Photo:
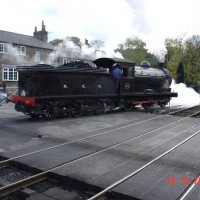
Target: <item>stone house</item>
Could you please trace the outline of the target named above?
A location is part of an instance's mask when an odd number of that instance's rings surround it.
[[[3,84],[7,84],[7,93],[12,93],[17,88],[18,76],[16,66],[31,65],[42,63],[46,63],[49,64],[49,57],[52,52],[54,48],[51,44],[47,42],[48,40],[48,33],[45,29],[44,23],[42,20],[42,30],[38,32],[36,26],[32,37],[31,36],[10,32],[0,30],[0,91],[2,88]]]

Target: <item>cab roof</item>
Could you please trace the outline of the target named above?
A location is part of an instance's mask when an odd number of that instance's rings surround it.
[[[95,60],[94,59],[93,63],[96,64],[97,67],[100,68],[98,67],[107,68],[111,68],[109,67],[113,66],[114,63],[117,63],[121,65],[121,66],[130,67],[134,67],[135,65],[136,64],[132,61],[118,58],[99,58]]]

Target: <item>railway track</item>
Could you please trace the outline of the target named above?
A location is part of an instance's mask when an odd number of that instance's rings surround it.
[[[153,107],[145,110],[140,108],[141,107],[136,107],[135,110],[139,112],[153,113],[164,114],[164,115],[167,114],[177,116],[188,116],[193,114],[196,113],[196,115],[191,116],[194,117],[199,117],[200,115],[200,105],[195,105],[197,106],[193,106],[186,108],[180,108],[175,106],[173,107],[169,107],[161,108],[163,109]]]
[[[62,167],[76,162],[84,159],[91,156],[95,155],[113,148],[119,145],[126,143],[139,137],[143,137],[153,132],[160,130],[169,126],[170,127],[171,125],[180,126],[180,122],[184,122],[184,120],[196,115],[198,113],[189,113],[191,114],[186,117],[182,118],[163,126],[152,130],[141,134],[118,143],[108,146],[104,148],[88,154],[69,161],[70,162],[63,163],[57,166],[43,172],[39,173],[18,181],[16,182],[0,188],[0,197],[2,197],[11,193],[39,182],[45,180],[49,178],[50,173]],[[60,147],[66,145],[78,142],[100,136],[101,135],[107,134],[115,131],[124,129],[128,127],[140,124],[145,123],[152,120],[156,120],[161,117],[165,117],[162,114],[161,116],[157,116],[150,119],[135,123],[130,124],[122,127],[113,129],[108,131],[104,131],[98,134],[95,134],[91,136],[72,141],[44,149],[26,154],[22,155],[2,161],[0,163],[0,169],[2,169],[9,166],[11,162],[20,158],[28,156],[52,149]],[[175,149],[197,135],[200,131],[197,131],[192,135],[159,156],[155,158],[142,167],[120,180],[110,186],[104,190],[100,193],[89,199],[93,200],[91,199],[97,199],[101,197],[109,192],[118,185],[132,177],[147,167]],[[174,112],[169,114],[174,114],[179,112],[177,111]],[[183,110],[179,111],[182,112]],[[188,130],[183,131],[184,132]]]
[[[176,145],[172,148],[168,150],[164,153],[157,157],[153,159],[149,162],[147,163],[137,170],[132,172],[132,173],[121,179],[111,185],[103,190],[104,191],[100,192],[94,196],[88,199],[91,200],[96,200],[103,196],[104,196],[113,189],[121,184],[134,176],[146,168],[150,165],[157,161],[161,158],[168,154],[180,146],[185,143],[189,140],[194,137],[198,134],[200,133],[200,130],[196,132],[189,137],[184,140],[183,141]],[[195,184],[195,180],[191,187],[188,188],[187,192],[184,192],[183,198],[182,196],[180,199],[180,200],[184,199],[188,193]]]
[[[200,115],[200,105],[198,105],[196,106],[191,107],[184,109],[178,110],[177,112],[173,112],[171,115],[181,116],[185,116],[192,115],[192,117],[198,117],[199,119]]]

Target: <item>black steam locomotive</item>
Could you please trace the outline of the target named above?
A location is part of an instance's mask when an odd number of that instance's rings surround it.
[[[169,87],[171,83],[172,78],[168,70],[160,66],[159,70],[155,68],[150,68],[149,63],[144,61],[139,68],[132,62],[124,59],[108,58],[98,58],[91,63],[80,61],[75,61],[61,66],[55,67],[48,65],[22,66],[18,67],[19,76],[18,89],[18,96],[11,96],[7,101],[15,103],[15,110],[29,115],[34,118],[40,116],[47,120],[56,118],[58,114],[67,115],[65,116],[71,115],[76,118],[84,113],[82,112],[89,111],[97,114],[101,114],[107,111],[113,110],[116,106],[126,110],[130,110],[136,105],[140,104],[146,109],[152,105],[157,104],[163,107],[170,101],[171,97],[176,97],[178,93],[173,93]],[[116,91],[116,84],[113,75],[112,77],[113,64],[119,64],[123,72],[118,91]]]

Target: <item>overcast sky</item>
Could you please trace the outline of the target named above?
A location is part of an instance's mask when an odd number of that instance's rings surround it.
[[[174,38],[186,34],[189,36],[195,34],[200,34],[200,0],[5,0],[1,0],[0,25],[0,30],[10,31],[32,36],[36,25],[39,31],[41,29],[42,19],[49,34],[49,41],[58,38],[63,39],[67,36],[78,36],[84,43],[84,38],[86,38],[90,41],[94,39],[102,39],[109,48],[116,48],[118,44],[123,43],[127,37],[138,37],[147,43],[147,48],[152,52],[164,50],[164,38]]]

